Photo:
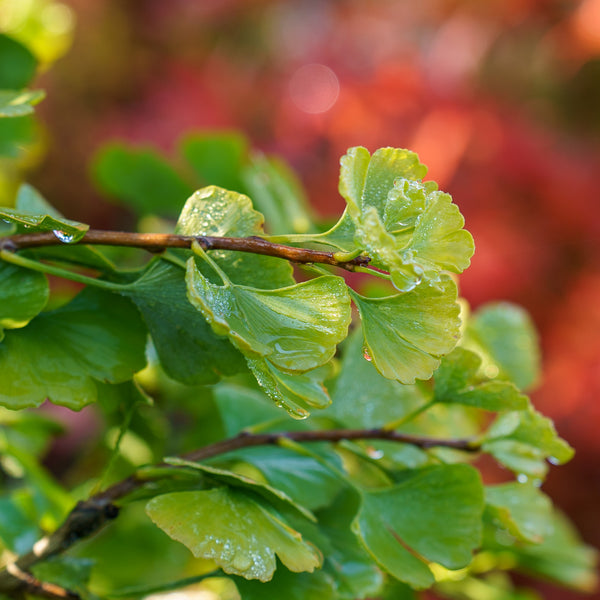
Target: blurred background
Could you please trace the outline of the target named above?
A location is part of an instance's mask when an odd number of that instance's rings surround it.
[[[101,228],[131,228],[131,214],[104,199],[93,185],[89,167],[102,144],[117,139],[141,146],[153,146],[174,157],[177,143],[189,131],[240,130],[255,148],[284,157],[296,171],[317,214],[327,217],[339,216],[344,204],[337,192],[339,158],[349,146],[364,145],[371,151],[383,146],[405,147],[416,151],[442,189],[452,194],[475,238],[477,250],[471,267],[461,278],[461,292],[474,308],[490,300],[507,299],[526,306],[540,330],[546,376],[532,397],[538,409],[554,419],[558,430],[578,451],[568,466],[553,469],[544,488],[570,516],[587,542],[600,547],[600,194],[600,0],[329,0],[65,0],[54,4],[37,0],[1,0],[0,27],[12,34],[37,26],[51,40],[37,50],[44,62],[58,61],[35,82],[49,94],[37,111],[42,120],[37,149],[20,161],[31,182],[67,216]],[[536,583],[544,598],[566,600],[580,595]]]

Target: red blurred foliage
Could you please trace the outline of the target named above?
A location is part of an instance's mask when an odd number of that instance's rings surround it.
[[[80,206],[80,197],[97,198],[85,176],[90,157],[101,141],[118,137],[171,150],[177,138],[191,129],[237,128],[248,134],[255,146],[284,155],[298,170],[317,209],[327,216],[338,214],[344,205],[337,192],[338,159],[349,146],[402,146],[417,150],[430,175],[455,197],[477,242],[472,267],[461,278],[462,293],[475,306],[499,298],[523,303],[540,328],[545,360],[545,381],[533,398],[579,452],[572,466],[554,469],[547,485],[559,505],[568,510],[587,542],[600,546],[600,526],[594,511],[600,499],[600,403],[600,200],[597,181],[600,162],[600,87],[586,75],[600,61],[600,0],[565,3],[536,0],[426,0],[416,2],[342,0],[338,2],[240,1],[147,0],[140,2],[70,0],[80,19],[74,51],[45,78],[50,98],[42,105],[51,133],[59,141],[37,178],[42,188],[68,215],[104,226],[120,216],[100,202]],[[289,83],[299,68],[312,63],[328,66],[339,80],[338,99],[325,113],[304,113],[290,94]],[[571,598],[570,593],[545,591],[546,597]]]

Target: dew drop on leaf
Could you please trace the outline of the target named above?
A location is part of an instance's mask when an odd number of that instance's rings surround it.
[[[372,361],[372,357],[369,353],[368,349],[366,347],[364,348],[363,349],[363,358],[368,361],[370,362]]]
[[[67,244],[72,242],[74,238],[74,236],[66,233],[60,230],[53,230],[53,234],[62,242]]]
[[[521,473],[517,475],[517,479],[519,483],[527,483],[528,479],[528,476],[522,473]]]

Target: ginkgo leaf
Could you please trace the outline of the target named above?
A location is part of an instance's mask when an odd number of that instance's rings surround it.
[[[129,379],[145,365],[146,330],[136,309],[128,300],[100,290],[87,288],[67,304],[55,310],[39,314],[25,328],[7,331],[0,345],[0,372],[3,376],[0,391],[0,404],[14,410],[38,405],[48,398],[55,403],[77,410],[97,399],[96,380],[118,383]]]
[[[443,358],[440,366],[434,374],[435,389],[435,401],[445,403],[466,405],[493,411],[522,410],[529,406],[529,401],[512,382],[478,377],[481,361],[479,355],[459,347]]]
[[[484,506],[483,488],[478,471],[467,465],[457,464],[430,467],[410,472],[402,483],[390,487],[364,492],[362,506],[353,524],[353,530],[376,561],[392,575],[418,589],[430,586],[435,579],[426,563],[431,560],[451,569],[463,568],[471,561],[473,552],[480,543],[482,526],[481,518]]]
[[[43,309],[47,302],[49,295],[49,289],[48,282],[44,274],[26,269],[4,262],[0,261],[0,343],[4,336],[3,330],[23,327]]]
[[[276,515],[244,492],[224,487],[203,491],[194,491],[165,494],[152,499],[145,508],[152,520],[171,537],[188,547],[194,556],[212,560],[227,573],[238,575],[248,579],[270,580],[276,570],[276,555],[288,569],[293,572],[312,571],[321,565],[322,559],[317,549],[303,540],[301,534],[287,525]]]
[[[33,106],[39,103],[45,96],[44,90],[19,90],[15,91],[9,90],[0,90],[0,117],[21,117],[30,114],[34,112]]]
[[[247,357],[247,363],[259,384],[276,405],[284,408],[295,418],[308,418],[310,408],[324,408],[330,404],[331,400],[323,382],[325,377],[328,372],[327,365],[304,373],[286,373],[278,369],[269,361],[263,358],[253,359]]]
[[[187,201],[181,213],[175,230],[177,234],[195,236],[237,237],[260,236],[264,235],[263,227],[264,217],[252,207],[252,202],[247,196],[214,186],[209,186],[194,193]],[[235,284],[252,286],[263,289],[273,289],[288,286],[294,283],[292,266],[287,261],[272,257],[248,253],[225,251],[210,251],[210,256]]]
[[[440,357],[450,352],[457,343],[460,324],[456,285],[449,276],[443,276],[437,286],[426,282],[409,292],[383,298],[367,298],[353,292],[353,298],[360,311],[367,353],[378,371],[387,378],[410,384],[414,383],[415,379],[428,379],[440,363]]]
[[[566,441],[559,437],[551,420],[545,417],[531,407],[526,410],[510,412],[500,415],[485,434],[482,446],[483,451],[488,452],[502,464],[516,473],[538,478],[543,478],[548,470],[547,460],[554,464],[562,464],[569,461],[574,454],[573,450]]]
[[[325,276],[284,288],[273,290],[264,290],[237,285],[227,282],[222,286],[212,284],[197,268],[194,259],[189,259],[187,272],[188,296],[191,303],[199,309],[218,335],[226,335],[239,350],[250,358],[266,357],[277,369],[293,372],[313,369],[326,363],[335,353],[336,345],[346,337],[351,317],[350,300],[344,280],[333,276]]]

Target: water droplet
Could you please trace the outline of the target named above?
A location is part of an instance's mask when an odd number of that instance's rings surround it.
[[[66,243],[71,243],[74,239],[74,235],[70,235],[60,230],[53,230],[53,233],[61,242]]]
[[[234,557],[232,562],[232,566],[237,570],[242,572],[246,571],[251,567],[253,563],[251,557],[245,554],[238,553]]]
[[[521,473],[517,475],[517,479],[519,483],[527,483],[528,481],[528,476],[522,473]]]
[[[560,463],[559,459],[553,456],[552,456],[548,458],[548,462],[552,464],[553,465],[559,465]]]
[[[372,447],[368,447],[366,450],[367,455],[371,458],[377,460],[383,458],[384,454],[384,452],[380,450],[378,450]]]
[[[363,358],[368,361],[370,362],[372,361],[372,357],[369,353],[368,349],[365,346],[363,349]]]

